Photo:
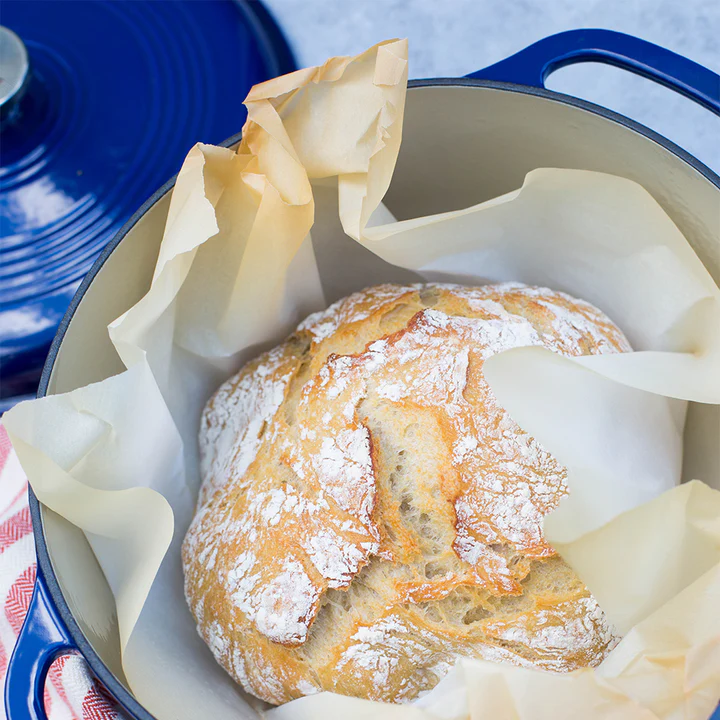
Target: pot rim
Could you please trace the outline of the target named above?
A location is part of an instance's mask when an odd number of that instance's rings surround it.
[[[102,683],[118,704],[136,720],[156,720],[155,716],[145,709],[119,679],[111,671],[86,638],[66,601],[53,568],[44,534],[41,504],[28,484],[28,496],[39,571],[43,574],[53,603],[78,651],[85,659],[96,678]],[[540,97],[584,110],[621,125],[659,145],[693,168],[720,191],[720,176],[691,154],[655,131],[621,114],[585,100],[547,89],[518,84],[470,78],[431,78],[408,81],[408,89],[428,87],[478,87]],[[61,321],[44,365],[37,394],[37,398],[46,397],[53,368],[68,327],[89,286],[112,253],[137,223],[175,184],[177,173],[146,200],[104,248],[81,283]],[[240,141],[242,133],[237,133],[221,143],[221,147],[231,147]]]

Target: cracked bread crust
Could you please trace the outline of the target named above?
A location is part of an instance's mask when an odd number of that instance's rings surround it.
[[[186,595],[200,632],[220,664],[251,694],[276,705],[323,689],[375,700],[404,702],[433,687],[459,657],[472,657],[561,672],[599,664],[617,640],[591,594],[542,537],[542,518],[566,493],[566,470],[498,405],[481,372],[485,358],[512,347],[536,345],[570,356],[630,351],[624,335],[602,312],[587,303],[547,289],[508,283],[474,288],[450,285],[381,285],[356,293],[307,318],[285,342],[254,360],[218,389],[204,409],[200,437],[202,486],[197,511],[182,547]]]

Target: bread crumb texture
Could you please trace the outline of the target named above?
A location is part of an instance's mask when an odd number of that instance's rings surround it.
[[[598,664],[618,640],[588,590],[543,538],[541,520],[566,493],[566,470],[500,407],[483,376],[483,361],[491,355],[519,346],[542,346],[568,356],[630,351],[623,333],[597,308],[559,292],[510,283],[475,288],[451,285],[379,285],[354,294],[307,318],[284,343],[254,360],[219,388],[204,409],[200,437],[202,487],[197,512],[182,546],[186,596],[200,632],[218,661],[249,693],[275,704],[324,690],[377,700],[405,702],[432,688],[461,656],[562,672]]]

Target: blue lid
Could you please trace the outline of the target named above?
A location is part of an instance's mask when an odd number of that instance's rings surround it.
[[[251,85],[294,69],[293,57],[278,28],[259,0],[176,0],[169,2],[2,0],[2,23],[19,37],[26,48],[29,71],[26,78],[18,71],[20,89],[11,100],[0,97],[0,329],[1,397],[33,392],[48,348],[71,297],[102,247],[135,211],[162,184],[178,171],[184,157],[196,142],[218,143],[241,130],[246,114],[242,102]],[[22,49],[11,55],[12,33],[4,33],[0,55],[22,63]]]

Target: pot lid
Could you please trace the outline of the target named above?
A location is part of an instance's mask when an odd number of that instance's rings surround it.
[[[258,0],[176,0],[169,2],[3,0],[0,58],[0,358],[2,365],[1,398],[34,391],[48,348],[71,297],[102,248],[141,204],[179,169],[185,155],[196,142],[219,143],[240,130],[246,117],[242,102],[251,85],[295,69],[291,52],[267,11]]]

